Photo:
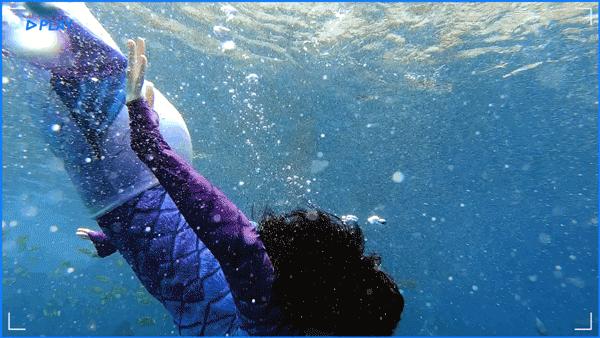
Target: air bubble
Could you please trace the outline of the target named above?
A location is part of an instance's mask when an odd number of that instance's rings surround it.
[[[404,181],[405,177],[403,173],[399,171],[397,171],[393,173],[392,177],[392,181],[396,183],[400,183]]]
[[[226,41],[221,44],[221,50],[224,52],[230,51],[235,49],[236,47],[236,45],[234,41],[228,40],[230,41]]]

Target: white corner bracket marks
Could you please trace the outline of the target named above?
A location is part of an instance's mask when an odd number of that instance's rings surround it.
[[[10,331],[26,331],[26,329],[24,328],[15,328],[11,327],[11,314],[12,313],[8,312],[7,330]]]
[[[593,329],[593,321],[592,312],[590,312],[589,315],[589,327],[583,328],[576,328],[573,330],[578,331],[592,331]]]

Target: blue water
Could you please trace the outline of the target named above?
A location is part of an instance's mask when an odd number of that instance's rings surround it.
[[[183,114],[192,135],[196,168],[217,185],[248,214],[267,205],[283,209],[315,205],[338,214],[356,214],[363,224],[368,250],[382,254],[384,267],[400,285],[407,304],[396,335],[572,335],[575,327],[587,327],[590,311],[597,321],[598,295],[597,95],[598,85],[597,14],[591,26],[584,11],[570,12],[565,4],[478,5],[326,4],[281,5],[233,4],[240,11],[228,20],[218,4],[130,4],[127,11],[124,4],[90,4],[91,9],[121,47],[126,37],[143,36],[148,40],[150,66],[148,77]],[[3,333],[7,334],[6,317],[11,312],[11,326],[28,328],[10,335],[176,335],[168,313],[146,292],[119,254],[102,259],[91,257],[92,247],[74,236],[76,227],[96,228],[58,161],[39,136],[38,113],[48,89],[47,78],[35,69],[3,57],[2,117]],[[471,26],[459,20],[466,10],[479,14]],[[232,29],[228,36],[215,36],[211,28],[220,24]],[[388,219],[384,226],[365,223],[372,214]],[[500,49],[478,55],[466,52],[491,45]],[[234,51],[221,51],[220,43],[231,40],[237,44]],[[258,75],[257,84],[245,79],[250,74]],[[593,331],[578,334],[597,335],[596,324]]]

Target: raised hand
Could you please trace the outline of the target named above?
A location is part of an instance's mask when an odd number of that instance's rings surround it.
[[[158,151],[156,141],[161,139],[159,127],[159,117],[153,108],[155,95],[152,82],[144,81],[144,76],[147,65],[147,59],[145,55],[145,41],[139,37],[135,41],[129,39],[127,43],[129,51],[128,56],[128,66],[126,74],[127,78],[127,103],[130,120],[131,138],[131,146],[138,156],[147,156],[154,151]],[[147,100],[136,100],[145,97]]]
[[[137,37],[135,41],[130,39],[127,41],[128,53],[128,66],[126,72],[127,83],[126,88],[126,101],[130,102],[142,97],[142,89],[144,82],[144,78],[147,65],[147,58],[145,54],[145,40]]]

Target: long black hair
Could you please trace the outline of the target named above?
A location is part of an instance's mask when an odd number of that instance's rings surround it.
[[[345,224],[336,216],[320,210],[307,210],[299,209],[283,215],[277,215],[270,211],[265,212],[258,229],[262,240],[275,269],[276,275],[273,292],[274,301],[280,306],[288,322],[308,334],[312,332],[333,335],[391,335],[398,323],[404,306],[404,300],[392,278],[380,269],[381,259],[376,255],[364,255],[364,235],[359,227]]]

